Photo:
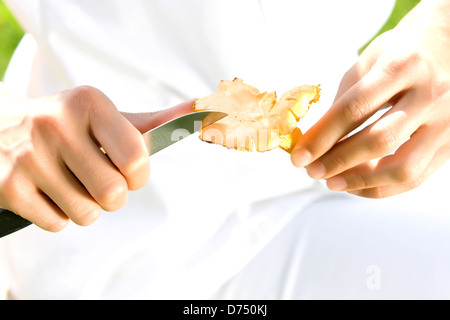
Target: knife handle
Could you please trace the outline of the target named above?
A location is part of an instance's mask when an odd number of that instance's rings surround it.
[[[12,212],[2,209],[0,209],[0,238],[1,238],[15,232],[20,230],[32,224],[32,223],[25,219],[19,216]]]

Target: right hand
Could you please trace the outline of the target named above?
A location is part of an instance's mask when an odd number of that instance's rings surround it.
[[[128,190],[138,190],[146,184],[150,176],[149,154],[141,133],[180,114],[189,112],[192,108],[192,102],[188,102],[163,112],[143,114],[121,114],[107,97],[99,91],[90,87],[79,87],[56,95],[35,100],[0,99],[0,208],[12,211],[47,231],[57,232],[63,229],[70,220],[81,226],[88,226],[98,218],[102,209],[106,211],[116,211],[127,203]]]

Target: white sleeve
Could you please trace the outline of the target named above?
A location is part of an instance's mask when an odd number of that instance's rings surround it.
[[[37,34],[39,27],[40,23],[39,10],[39,0],[4,0],[4,1],[13,14],[17,20],[26,31],[30,33]]]

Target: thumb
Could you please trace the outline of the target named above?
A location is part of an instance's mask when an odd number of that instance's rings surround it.
[[[171,108],[154,112],[142,113],[129,113],[121,112],[124,117],[137,129],[143,134],[156,127],[173,119],[186,114],[193,112],[193,103],[198,99],[192,99],[194,100],[187,101],[180,104]]]

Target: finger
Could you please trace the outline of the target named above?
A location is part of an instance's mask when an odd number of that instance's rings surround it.
[[[58,232],[65,228],[69,222],[68,218],[56,204],[43,193],[40,190],[33,186],[26,187],[22,186],[24,189],[20,190],[27,195],[19,201],[11,204],[9,207],[10,210],[39,227],[47,231],[54,232]]]
[[[139,130],[142,134],[147,132],[152,129],[162,124],[180,116],[193,112],[193,103],[198,99],[192,99],[194,100],[187,101],[168,109],[155,112],[143,113],[128,113],[122,112],[122,114],[127,120],[131,122],[133,126]]]
[[[376,122],[352,136],[340,142],[324,155],[307,168],[308,174],[312,177],[318,179],[327,179],[338,174],[367,161],[385,156],[391,153],[407,140],[428,118],[427,109],[423,107],[422,102],[423,100],[419,98],[414,90],[411,90],[391,109]]]
[[[98,99],[90,111],[90,123],[93,136],[105,151],[112,162],[125,178],[129,190],[136,190],[142,188],[148,181],[150,173],[149,154],[141,133],[119,112],[108,98],[105,95],[102,100]]]
[[[57,163],[54,167],[41,170],[39,175],[34,176],[36,184],[45,195],[49,198],[75,223],[82,226],[87,226],[92,224],[99,216],[101,212],[101,207],[92,197],[68,169],[64,163]]]
[[[337,100],[326,114],[309,130],[305,134],[300,140],[292,153],[292,161],[295,166],[300,167],[304,167],[320,157],[333,147],[337,142],[360,126],[378,110],[406,87],[410,86],[411,78],[403,75],[407,70],[400,70],[395,76],[384,68],[375,66],[364,77],[355,84]]]
[[[67,166],[69,170],[73,173],[95,201],[106,211],[115,211],[124,206],[128,198],[128,187],[127,182],[124,177],[105,154],[104,154],[86,132],[81,132],[77,140],[74,140],[72,144],[66,148],[64,148],[60,151],[62,159]]]
[[[367,74],[369,70],[364,70],[367,68],[363,68],[363,63],[359,62],[353,65],[345,74],[342,79],[339,85],[339,87],[335,97],[334,102],[335,102],[341,98],[347,91],[357,83]]]
[[[420,177],[420,179],[416,179],[406,183],[381,186],[377,187],[359,190],[349,191],[349,193],[362,197],[369,198],[377,199],[382,198],[386,198],[412,190],[418,187],[431,177],[433,174],[447,162],[450,156],[450,152],[438,152],[429,164],[426,169]]]
[[[340,191],[350,191],[368,189],[385,186],[413,185],[419,183],[424,180],[424,174],[438,151],[438,144],[435,133],[431,130],[424,129],[420,129],[392,155],[387,156],[378,160],[374,160],[360,165],[330,179],[326,183],[331,190]]]

